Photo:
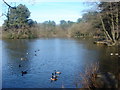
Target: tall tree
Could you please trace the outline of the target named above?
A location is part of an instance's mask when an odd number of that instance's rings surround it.
[[[31,26],[35,26],[36,22],[31,19],[29,19],[30,15],[30,12],[28,8],[24,5],[20,4],[16,7],[13,7],[11,6],[3,0],[3,1],[8,7],[8,11],[7,15],[5,14],[4,14],[7,18],[4,22],[3,26],[3,30],[8,30],[8,31],[10,38],[29,38],[33,37],[34,31],[31,29],[30,28]]]
[[[47,21],[43,22],[43,23],[45,30],[54,30],[56,25],[55,21],[49,21],[51,20]]]
[[[110,40],[114,43],[116,43],[117,40],[120,39],[120,2],[102,2],[99,4],[100,12],[100,18],[102,23],[103,29],[105,33],[105,34],[109,40]]]
[[[8,7],[8,11],[6,16],[6,14],[2,14],[4,15],[8,18],[4,21],[3,27],[5,31],[6,30],[13,28],[16,29],[28,26],[33,26],[36,22],[31,19],[29,19],[30,15],[30,12],[28,8],[24,5],[20,4],[16,7],[14,7],[10,5],[6,2],[3,0],[3,1]]]
[[[82,22],[82,18],[78,18],[77,20],[77,24],[78,23]]]
[[[29,12],[28,8],[24,5],[21,4],[17,6],[16,9],[14,9],[10,8],[9,17],[9,19],[6,19],[4,25],[6,28],[8,24],[10,26],[8,27],[9,29],[12,28],[17,28],[15,29],[19,28],[24,27],[22,26],[28,25],[28,20],[30,19],[28,19],[30,15],[30,10]],[[7,22],[7,23],[6,24],[6,22]]]
[[[64,30],[68,29],[70,27],[74,24],[74,22],[69,20],[68,21],[62,20],[61,19],[60,24],[61,28]]]

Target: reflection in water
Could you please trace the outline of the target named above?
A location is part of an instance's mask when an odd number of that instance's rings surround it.
[[[85,67],[90,65],[91,63],[99,61],[100,65],[100,70],[102,71],[116,73],[118,68],[117,63],[118,57],[114,55],[115,56],[110,56],[111,51],[113,53],[118,52],[117,48],[114,47],[112,48],[100,46],[97,46],[93,44],[91,38],[90,40],[84,39],[86,40],[63,39],[60,39],[54,38],[52,39],[46,39],[22,40],[4,40],[2,41],[3,45],[2,50],[2,58],[3,64],[2,68],[3,72],[3,80],[2,84],[3,88],[22,88],[20,87],[27,88],[32,88],[30,87],[37,88],[60,88],[64,86],[66,88],[75,88],[77,80],[80,79],[79,74],[80,72],[84,72]],[[62,72],[57,81],[52,83],[50,82],[51,74],[54,70],[57,70]],[[27,71],[27,73],[22,76],[21,72],[23,71],[23,72]],[[25,57],[27,59],[25,60],[24,60]],[[22,61],[21,58],[23,58],[23,59]]]
[[[85,53],[87,53],[87,54],[88,55],[84,54],[90,61],[91,63],[91,58],[94,57],[96,57],[98,60],[100,64],[100,70],[103,72],[111,72],[115,74],[119,73],[118,72],[118,60],[120,55],[116,55],[116,53],[120,54],[120,51],[118,46],[110,47],[105,46],[101,45],[97,45],[97,47],[95,43],[94,45],[93,42],[94,40],[89,39],[88,41],[83,40],[79,42],[84,43],[86,49],[87,48],[89,51]],[[99,51],[92,56],[92,53],[88,53],[91,49],[91,51]],[[113,53],[113,55],[110,54]],[[87,61],[88,63],[88,60]]]
[[[22,62],[21,59],[22,58],[30,59],[29,58],[31,57],[27,55],[26,54],[28,50],[29,52],[30,46],[31,45],[27,45],[30,43],[27,43],[32,41],[28,40],[11,40],[7,39],[9,40],[4,40],[3,43],[3,47],[7,48],[5,49],[3,49],[3,60],[4,60],[5,57],[6,59],[8,60],[4,62],[4,61],[3,62],[3,66],[4,64],[9,67],[11,68],[9,68],[12,73],[12,74],[16,74],[22,70],[20,69],[21,70],[16,70],[16,72],[14,72],[15,68],[17,67],[18,69],[19,65],[23,64],[21,65],[25,67],[21,67],[24,69],[29,69],[26,67],[30,67],[28,66],[30,65],[28,61],[26,61]]]

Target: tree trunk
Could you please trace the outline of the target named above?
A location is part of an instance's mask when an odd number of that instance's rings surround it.
[[[113,17],[113,13],[112,9],[113,9],[110,1],[110,10],[111,18],[112,26],[111,30],[112,38],[113,42],[116,43],[115,36],[115,27]]]
[[[102,24],[103,29],[105,33],[105,36],[109,38],[107,39],[110,39],[112,42],[112,39],[108,33],[106,29],[102,18],[100,14],[100,17]]]
[[[119,22],[118,20],[120,19],[118,19],[119,13],[118,15],[119,11],[118,13],[118,8],[117,6],[117,10],[116,19],[116,31],[117,29],[116,36],[117,41],[119,38],[119,24],[118,26]]]

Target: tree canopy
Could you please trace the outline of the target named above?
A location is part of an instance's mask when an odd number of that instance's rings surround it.
[[[8,29],[15,28],[16,29],[21,28],[27,26],[32,26],[35,22],[31,19],[29,19],[30,15],[30,11],[29,10],[25,5],[19,4],[15,9],[11,8],[9,10],[7,14],[7,19],[5,20],[3,25],[4,29]]]

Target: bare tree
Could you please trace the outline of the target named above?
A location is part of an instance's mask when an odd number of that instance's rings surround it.
[[[101,11],[100,15],[99,13],[101,21],[103,29],[105,33],[105,36],[110,40],[114,43],[112,44],[116,44],[116,43],[120,38],[120,33],[119,29],[120,25],[119,27],[120,20],[119,22],[120,16],[119,17],[120,13],[120,7],[119,9],[120,2],[108,2],[104,3],[102,2],[99,7],[102,8]]]

